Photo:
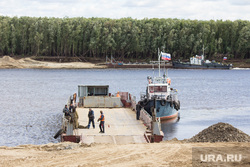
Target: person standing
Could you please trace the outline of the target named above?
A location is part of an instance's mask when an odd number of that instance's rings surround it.
[[[97,120],[100,121],[99,128],[100,128],[100,132],[98,133],[105,133],[104,129],[104,125],[105,117],[102,110],[101,112],[100,110],[100,114],[101,114],[99,119]]]
[[[69,120],[70,116],[71,118],[70,112],[66,104],[64,108],[63,107],[63,112],[66,119]]]
[[[74,108],[73,104],[71,104],[70,109],[70,113],[73,123],[73,125],[74,129],[78,129],[79,124],[78,121],[79,117],[75,107]]]
[[[120,97],[120,95],[119,90],[116,95],[116,97]]]
[[[139,101],[138,104],[136,106],[136,119],[139,120],[140,118],[140,111],[142,107],[141,106]]]
[[[90,108],[89,107],[88,119],[89,117],[88,130],[90,127],[91,121],[92,123],[92,125],[95,130],[94,116],[94,111]]]
[[[77,94],[75,93],[74,92],[72,102],[74,107],[76,108],[77,106],[77,101],[76,103],[77,99]]]
[[[69,110],[66,104],[64,108],[63,107],[63,112],[65,115],[66,116],[70,115],[69,114]]]
[[[76,109],[77,105],[77,95],[75,92],[73,95],[69,96],[69,97],[67,105],[70,107],[71,105],[72,104]]]

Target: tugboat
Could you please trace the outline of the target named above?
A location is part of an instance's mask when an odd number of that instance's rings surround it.
[[[233,68],[232,64],[227,65],[227,64],[218,63],[214,61],[204,60],[204,56],[198,56],[196,55],[195,57],[191,57],[190,60],[190,62],[181,62],[180,60],[176,61],[173,61],[173,68],[192,69],[231,69]]]
[[[203,48],[203,55],[199,56],[197,55],[194,57],[190,57],[190,62],[181,62],[180,60],[172,62],[173,68],[191,69],[232,69],[233,67],[233,65],[231,64],[226,64],[215,62],[213,59],[212,61],[206,60],[204,58],[204,45]],[[223,60],[224,63],[224,60],[227,60],[227,57],[224,57]]]
[[[180,102],[178,99],[177,94],[177,90],[170,87],[171,83],[171,79],[167,76],[165,72],[161,78],[160,73],[160,59],[167,60],[163,57],[165,53],[160,52],[160,55],[158,50],[159,75],[160,76],[156,77],[147,76],[148,84],[146,88],[146,94],[141,94],[141,98],[139,102],[139,105],[151,115],[155,106],[156,110],[156,117],[161,119],[161,121],[179,118],[178,110],[180,109]],[[154,103],[155,100],[155,105]]]

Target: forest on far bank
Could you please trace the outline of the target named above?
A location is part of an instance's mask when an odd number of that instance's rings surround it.
[[[23,17],[16,17],[0,16],[0,56],[9,55],[21,57],[28,56],[43,56],[59,58],[64,57],[95,58],[105,60],[106,56],[112,56],[118,60],[157,60],[157,49],[159,48],[172,55],[172,59],[186,59],[197,54],[201,55],[203,44],[205,47],[205,54],[207,59],[213,59],[222,60],[222,56],[227,56],[229,60],[238,59],[250,59],[250,22],[242,20],[231,21],[213,20],[208,21],[196,20],[164,19],[155,18],[151,19],[146,18],[141,20],[129,18],[114,19],[104,18],[85,18],[81,17],[75,18],[71,18]]]

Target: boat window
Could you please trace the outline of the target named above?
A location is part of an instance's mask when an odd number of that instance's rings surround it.
[[[150,93],[159,92],[167,92],[167,86],[150,86],[149,89]]]

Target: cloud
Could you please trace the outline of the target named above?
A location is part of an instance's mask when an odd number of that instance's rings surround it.
[[[126,2],[122,5],[125,7],[140,7],[138,8],[143,7],[149,8],[149,7],[151,8],[156,7],[159,3],[159,1],[145,0],[136,0],[138,1],[132,0],[126,0]]]
[[[243,6],[241,5],[245,6],[249,6],[250,5],[250,1],[248,0],[229,0],[229,1],[232,5],[236,5]]]
[[[130,17],[139,19],[148,18],[167,18],[190,19],[208,20],[213,19],[234,20],[239,19],[250,20],[250,14],[249,9],[250,1],[246,0],[188,0],[190,1],[182,0],[135,0],[66,0],[0,0],[0,15],[15,16],[56,17],[102,17],[115,18]]]

